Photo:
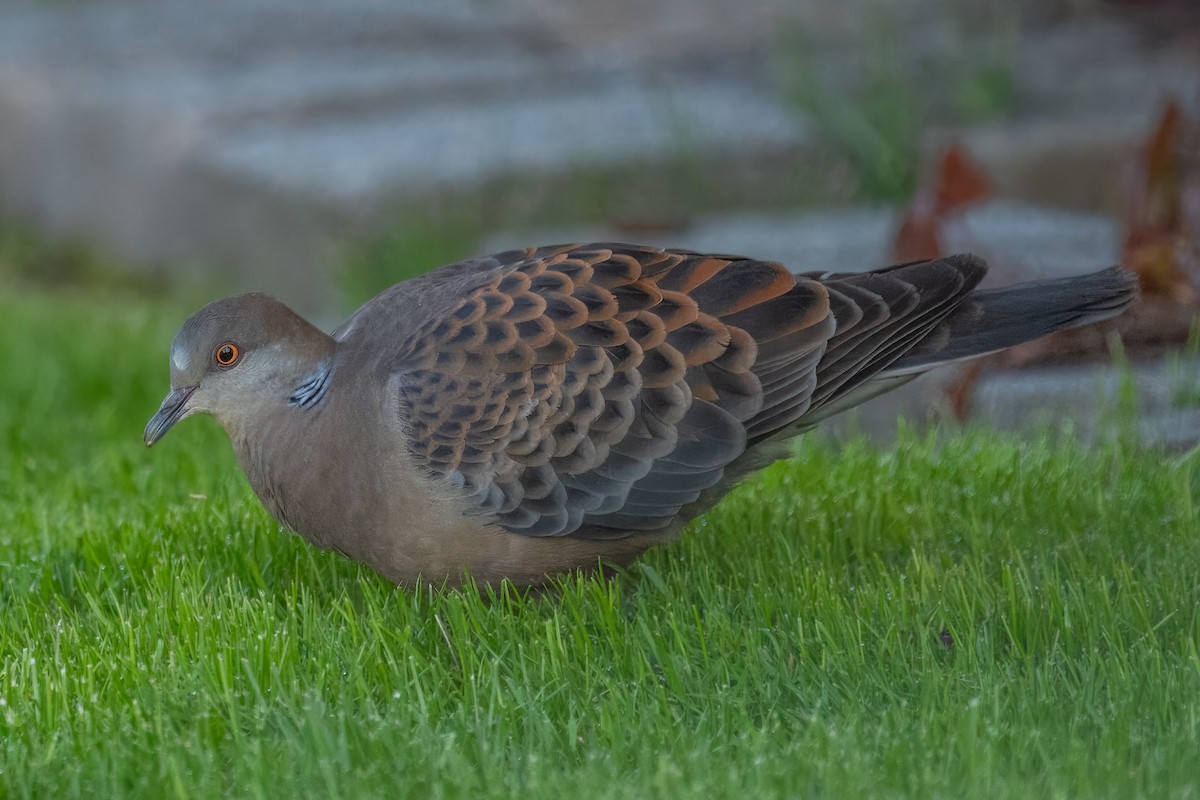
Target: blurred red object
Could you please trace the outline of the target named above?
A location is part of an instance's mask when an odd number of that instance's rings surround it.
[[[1157,127],[1144,144],[1131,168],[1125,194],[1125,238],[1122,254],[1123,264],[1139,273],[1143,291],[1148,295],[1166,296],[1184,304],[1195,298],[1200,270],[1200,174],[1200,121],[1188,116],[1177,102],[1171,100],[1166,107]]]
[[[972,162],[961,146],[953,145],[944,152],[939,163],[935,186],[919,188],[905,211],[893,244],[892,259],[896,263],[943,257],[942,226],[948,217],[988,197],[992,191],[990,181],[980,168]]]
[[[960,421],[967,419],[979,377],[990,367],[1019,368],[1039,364],[1102,358],[1109,352],[1109,336],[1119,334],[1127,352],[1158,353],[1162,348],[1179,346],[1187,341],[1200,309],[1200,119],[1188,115],[1177,102],[1170,102],[1129,168],[1123,189],[1125,236],[1121,263],[1140,274],[1143,293],[1132,309],[1111,323],[1057,334],[975,362],[962,369],[940,389],[945,409]],[[986,178],[955,148],[944,155],[936,189],[919,190],[905,213],[892,253],[898,262],[944,256],[940,232],[946,217],[989,195]]]

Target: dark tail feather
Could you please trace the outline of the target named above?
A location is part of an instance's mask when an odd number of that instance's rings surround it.
[[[1102,321],[1118,315],[1130,305],[1137,295],[1138,280],[1135,273],[1118,266],[1088,275],[1029,282],[1005,287],[977,291],[933,331],[925,340],[887,368],[884,373],[891,376],[921,372],[946,363],[985,355],[1052,333]]]

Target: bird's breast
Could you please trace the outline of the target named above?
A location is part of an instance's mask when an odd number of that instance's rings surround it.
[[[421,581],[459,585],[467,575],[479,583],[494,583],[506,578],[518,584],[532,584],[570,569],[595,567],[600,561],[626,563],[658,540],[647,535],[612,541],[593,541],[564,537],[532,537],[509,532],[479,513],[472,513],[460,487],[431,476],[416,466],[398,426],[369,424],[370,416],[353,410],[339,416],[323,405],[321,409],[294,409],[263,422],[247,435],[231,435],[240,465],[261,502],[274,518],[314,544],[370,566],[393,582],[409,584]]]

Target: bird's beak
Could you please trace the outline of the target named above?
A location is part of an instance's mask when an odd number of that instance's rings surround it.
[[[149,421],[144,431],[144,444],[149,447],[156,443],[185,413],[187,402],[196,387],[186,387],[173,390],[166,396],[159,409]]]

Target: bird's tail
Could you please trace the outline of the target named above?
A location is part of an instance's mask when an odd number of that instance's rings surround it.
[[[923,372],[940,365],[985,355],[1052,333],[1102,321],[1118,315],[1137,297],[1138,281],[1136,274],[1118,265],[1089,275],[1028,282],[999,288],[976,291],[941,323],[926,339],[884,370],[885,376],[899,376]]]

